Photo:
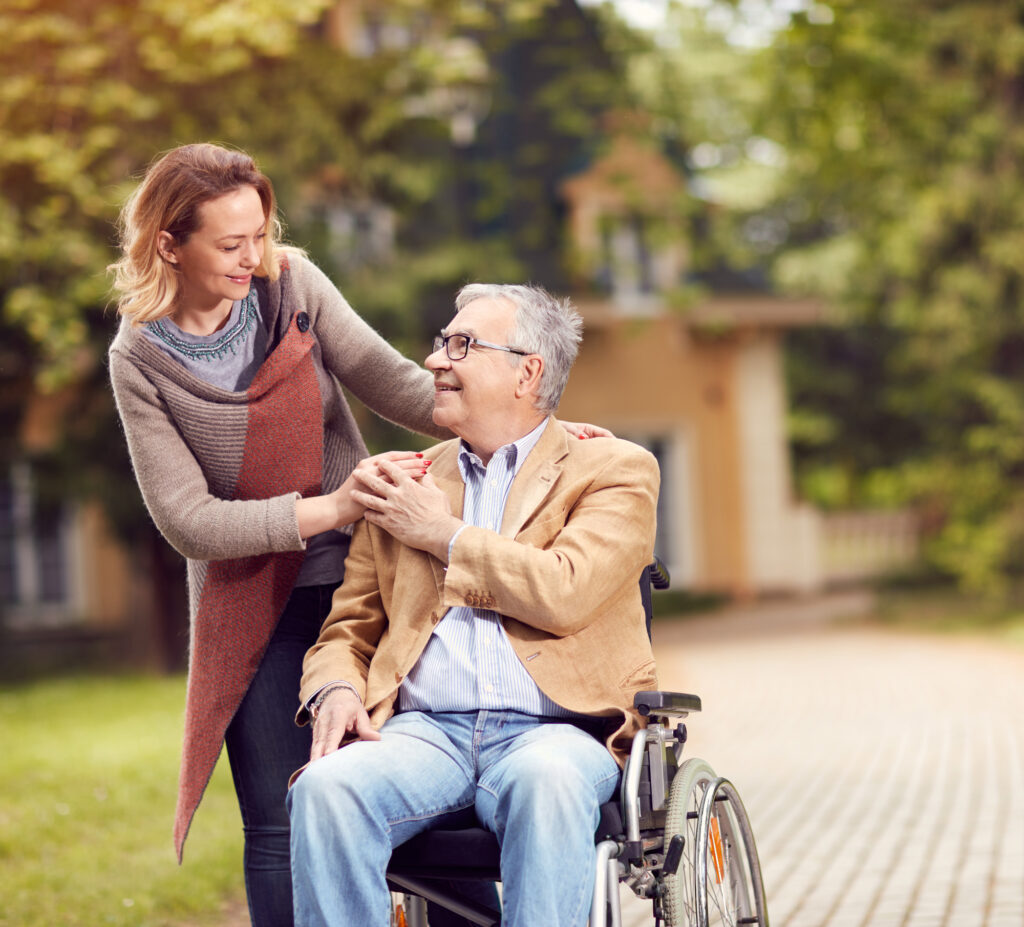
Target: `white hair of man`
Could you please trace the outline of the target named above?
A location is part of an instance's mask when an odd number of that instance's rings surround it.
[[[568,299],[557,299],[540,286],[530,285],[508,285],[475,283],[464,286],[456,296],[456,312],[473,301],[483,298],[504,300],[512,304],[516,309],[508,346],[532,354],[540,355],[544,363],[543,373],[535,404],[540,411],[550,414],[555,412],[567,382],[570,370],[577,356],[583,328],[582,318]],[[509,359],[514,364],[518,364],[520,355],[510,354]]]

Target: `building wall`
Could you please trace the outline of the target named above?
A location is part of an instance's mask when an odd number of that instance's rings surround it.
[[[679,319],[660,317],[642,321],[615,319],[589,323],[581,352],[558,413],[564,418],[603,424],[622,436],[647,442],[660,437],[668,448],[669,474],[663,460],[663,481],[671,499],[669,535],[676,549],[669,563],[678,584],[697,589],[716,589],[742,596],[750,591],[739,457],[735,379],[736,347],[732,339],[697,340]]]
[[[774,331],[750,330],[738,340],[736,363],[739,439],[739,461],[747,529],[745,533],[751,585],[761,592],[811,591],[821,585],[820,530],[818,514],[811,507],[794,503],[791,482],[791,463],[786,434],[786,402],[779,335]]]
[[[663,484],[658,553],[667,559],[678,587],[722,591],[737,597],[776,592],[806,592],[821,586],[819,514],[793,499],[785,421],[786,405],[779,331],[749,327],[701,333],[693,331],[682,319],[663,316],[640,320],[601,315],[587,319],[586,336],[559,412],[566,419],[599,423],[658,452],[662,467]]]

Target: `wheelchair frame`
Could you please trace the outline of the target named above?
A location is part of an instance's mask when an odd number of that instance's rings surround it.
[[[636,733],[623,775],[620,798],[624,833],[599,841],[590,927],[622,927],[618,885],[623,882],[639,897],[652,900],[655,924],[665,923],[669,927],[696,927],[750,925],[769,926],[760,862],[748,816],[736,789],[728,779],[716,776],[710,765],[698,757],[680,762],[688,734],[681,720],[702,707],[699,697],[682,693],[653,691],[637,693],[633,706],[650,719],[646,729]]]
[[[622,927],[622,916],[618,886],[623,882],[639,897],[652,901],[654,924],[669,927],[769,927],[765,892],[753,832],[738,792],[729,780],[716,775],[710,765],[699,757],[681,761],[688,733],[682,719],[701,710],[701,699],[695,695],[663,691],[636,692],[633,706],[649,720],[646,729],[636,732],[622,776],[618,801],[604,805],[597,836],[594,892],[589,927]],[[425,898],[483,927],[499,925],[501,914],[439,888],[434,880],[483,879],[501,881],[495,861],[480,869],[444,869],[444,864],[410,865],[394,858],[386,876],[393,891],[405,893],[408,915],[403,911],[400,927],[427,927]],[[650,634],[651,610],[650,588],[668,588],[668,573],[658,560],[645,569],[640,585]],[[444,835],[458,840],[461,834],[478,841],[484,832],[477,827]]]

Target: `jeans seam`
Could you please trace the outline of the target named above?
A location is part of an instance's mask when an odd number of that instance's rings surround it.
[[[470,800],[464,804],[447,807],[443,807],[432,810],[425,811],[419,814],[392,819],[388,818],[386,822],[389,829],[396,825],[412,822],[425,820],[442,815],[466,810],[474,805],[474,801]]]

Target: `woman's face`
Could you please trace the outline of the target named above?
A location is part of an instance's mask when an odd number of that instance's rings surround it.
[[[168,232],[161,232],[158,246],[161,256],[177,268],[180,275],[179,305],[188,311],[229,310],[232,302],[245,297],[249,290],[253,273],[260,264],[263,257],[267,222],[258,192],[251,186],[245,186],[224,195],[210,200],[198,207],[199,226],[184,244],[178,244]]]

